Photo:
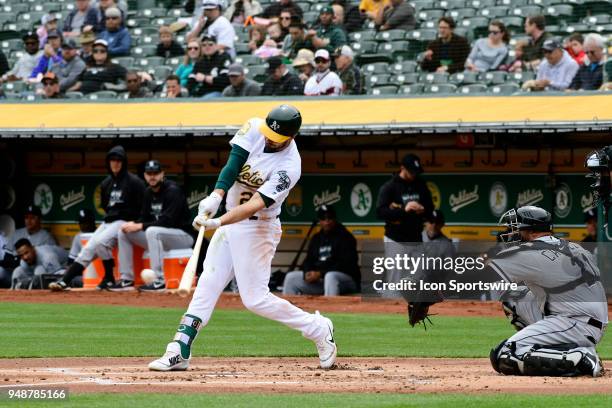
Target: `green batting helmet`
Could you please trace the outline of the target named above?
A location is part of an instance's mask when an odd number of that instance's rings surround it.
[[[265,120],[265,125],[262,125],[260,129],[267,138],[275,142],[281,143],[292,137],[296,136],[301,126],[302,120],[300,112],[294,107],[290,105],[283,104],[270,111]]]

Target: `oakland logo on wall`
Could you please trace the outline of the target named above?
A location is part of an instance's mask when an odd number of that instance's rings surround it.
[[[372,194],[370,188],[366,184],[362,183],[357,183],[353,188],[351,194],[351,207],[354,213],[359,217],[365,217],[369,212],[372,207]]]
[[[493,214],[498,217],[502,215],[505,211],[507,206],[508,200],[508,195],[507,190],[504,184],[500,182],[495,182],[491,187],[490,191],[489,200],[490,209]]]
[[[554,212],[557,217],[562,218],[566,218],[569,214],[571,210],[572,206],[572,195],[571,190],[568,184],[564,183],[560,183],[555,192],[555,205]]]
[[[433,204],[435,209],[440,209],[441,204],[442,200],[440,191],[437,185],[430,181],[426,181],[426,185],[430,192],[432,197]]]
[[[34,194],[34,204],[40,208],[43,215],[47,215],[51,210],[53,205],[53,196],[51,188],[46,184],[43,183],[38,185],[35,189]]]

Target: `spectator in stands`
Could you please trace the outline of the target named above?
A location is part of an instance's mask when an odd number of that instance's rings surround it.
[[[122,66],[112,62],[108,53],[108,45],[105,40],[99,39],[94,42],[93,49],[93,58],[87,62],[86,68],[81,74],[77,82],[68,91],[78,91],[87,94],[107,89],[112,89],[116,86],[120,86],[126,75],[126,69]]]
[[[121,27],[125,26],[126,15],[127,11],[127,5],[122,2],[118,5],[114,0],[99,0],[97,4],[96,10],[98,19],[98,23],[94,29],[97,32],[101,32],[105,30],[106,26],[106,11],[110,8],[118,8],[121,13]]]
[[[77,221],[79,225],[79,232],[74,236],[72,241],[71,246],[68,257],[68,264],[72,264],[77,258],[82,249],[83,245],[82,244],[83,234],[95,232],[96,228],[95,214],[92,210],[85,208],[78,211]]]
[[[261,95],[268,96],[302,95],[304,86],[300,79],[294,74],[287,69],[280,57],[276,56],[277,57],[272,57],[267,60],[269,77],[265,81],[263,85]]]
[[[347,45],[337,48],[334,53],[335,63],[338,75],[343,85],[342,94],[347,95],[359,95],[364,93],[365,78],[358,66],[353,63],[354,54],[352,49]]]
[[[587,56],[587,59],[584,65],[580,66],[569,87],[571,90],[599,90],[603,83],[604,71],[605,58],[604,60],[605,44],[605,40],[600,34],[588,34],[584,41],[584,49]]]
[[[297,16],[293,16],[291,9],[283,9],[280,14],[278,22],[282,31],[282,39],[285,39],[289,33],[289,27],[292,21],[300,21]]]
[[[347,39],[346,34],[342,28],[333,24],[334,12],[333,8],[330,6],[326,6],[320,9],[319,24],[316,30],[311,29],[306,32],[306,39],[310,40],[316,49],[324,48],[330,51],[332,51],[341,46],[347,44]]]
[[[176,98],[183,97],[180,79],[177,75],[170,75],[166,78],[165,85],[165,93],[161,97],[170,98]]]
[[[386,6],[390,5],[390,0],[361,0],[359,5],[359,9],[369,20],[374,21],[379,13],[383,11]]]
[[[123,95],[127,99],[150,98],[154,95],[147,87],[142,85],[142,79],[138,72],[134,71],[127,71],[125,79],[127,92]]]
[[[197,38],[202,32],[206,36],[216,38],[217,47],[229,54],[232,59],[235,57],[234,40],[236,35],[234,28],[227,18],[222,15],[222,0],[204,0],[203,5],[203,13],[196,26],[187,36],[188,41]]]
[[[102,182],[100,186],[100,206],[105,212],[104,222],[100,225],[60,280],[49,285],[49,289],[53,291],[62,291],[67,290],[73,279],[81,275],[87,266],[97,257],[101,258],[105,274],[103,279],[98,286],[98,290],[107,290],[114,285],[114,268],[115,264],[112,252],[117,243],[117,236],[120,228],[125,222],[137,219],[143,206],[143,199],[145,188],[144,182],[135,175],[129,172],[127,166],[128,161],[126,152],[122,146],[115,146],[107,152],[106,161],[108,175]]]
[[[384,31],[393,29],[414,30],[416,27],[415,8],[405,0],[390,0],[389,4],[379,9],[374,21],[379,31]]]
[[[583,48],[584,38],[581,33],[574,33],[568,37],[564,45],[565,50],[578,64],[580,66],[584,64],[586,58],[586,54]]]
[[[336,73],[330,70],[331,62],[329,52],[325,49],[318,49],[314,57],[315,66],[316,66],[314,75],[309,78],[304,88],[304,95],[309,96],[337,96],[342,94],[343,84],[342,82]]]
[[[231,62],[231,58],[225,51],[225,47],[218,46],[215,38],[207,35],[202,38],[202,56],[195,64],[192,72],[189,76],[187,87],[190,96],[209,98],[221,96],[222,91],[229,85],[229,79],[227,75],[227,70]]]
[[[287,58],[291,59],[295,58],[299,50],[304,49],[308,49],[314,52],[315,48],[311,41],[305,38],[305,25],[300,21],[292,21],[289,27],[289,34],[285,38],[282,47],[282,52]]]
[[[323,205],[318,209],[317,214],[319,221],[320,231],[314,235],[310,241],[306,257],[302,266],[302,270],[288,272],[284,280],[283,295],[296,295],[300,294],[313,295],[336,296],[359,291],[361,278],[358,263],[356,241],[352,234],[337,220],[336,212],[332,206]]]
[[[469,44],[465,38],[457,35],[454,32],[456,24],[452,17],[448,16],[443,16],[438,21],[438,38],[429,44],[423,56],[421,67],[424,71],[433,72],[447,72],[451,74],[464,70],[465,62],[470,52],[470,48]]]
[[[98,24],[98,14],[94,7],[91,7],[89,0],[75,0],[76,6],[68,15],[64,21],[63,30],[63,38],[77,37],[83,32],[92,31]]]
[[[522,72],[525,65],[522,59],[523,53],[523,49],[528,45],[527,41],[521,40],[516,42],[514,52],[514,58],[508,62],[499,67],[500,70],[511,72]]]
[[[92,58],[92,54],[93,45],[96,40],[95,34],[92,32],[84,32],[79,37],[79,43],[81,44],[80,57],[86,64],[89,63]]]
[[[173,33],[169,26],[161,26],[159,30],[159,39],[160,41],[157,46],[156,53],[157,56],[165,58],[168,58],[176,56],[184,55],[184,50],[178,42],[174,40]]]
[[[56,240],[53,237],[48,231],[42,228],[42,210],[37,206],[31,205],[26,208],[24,216],[24,227],[16,230],[9,238],[8,245],[11,249],[19,239],[26,238],[33,246],[57,246]]]
[[[48,72],[43,76],[41,81],[42,85],[42,95],[44,99],[63,99],[64,95],[61,93],[59,80],[56,75],[52,72]]]
[[[154,282],[138,287],[139,291],[148,292],[158,292],[166,290],[163,267],[164,251],[175,249],[190,249],[194,241],[190,233],[193,229],[191,225],[191,215],[185,195],[176,182],[166,179],[161,163],[156,160],[150,160],[145,163],[144,174],[147,187],[144,193],[142,209],[139,218],[135,221],[129,221],[123,224],[118,233],[118,251],[121,280],[108,289],[112,291],[122,291],[134,289],[133,247],[138,246],[150,252],[151,267],[157,276]]]
[[[260,3],[256,0],[232,0],[230,5],[224,13],[224,17],[228,20],[233,24],[239,25],[243,25],[248,17],[252,17],[262,13],[263,9]]]
[[[307,49],[302,49],[298,51],[298,52],[292,64],[294,68],[299,73],[298,77],[302,82],[304,87],[308,80],[312,75],[314,71],[315,66],[314,59],[314,54],[311,50]]]
[[[332,0],[332,7],[339,6],[343,8],[343,18],[341,23],[336,23],[339,25],[345,30],[345,32],[349,33],[361,30],[365,19],[360,10],[358,5],[351,3],[347,4],[347,0]]]
[[[508,44],[510,40],[510,35],[506,29],[505,25],[498,19],[489,23],[488,37],[477,40],[472,49],[466,61],[465,66],[466,69],[473,72],[484,72],[498,70],[507,57],[508,53]]]
[[[256,24],[249,27],[249,49],[254,53],[258,48],[262,46],[266,38],[267,33],[266,30],[266,26]]]
[[[62,59],[59,63],[51,65],[50,72],[54,73],[59,81],[60,92],[64,93],[77,82],[79,75],[85,70],[86,66],[85,62],[78,56],[78,46],[76,40],[73,38],[68,38],[62,45]]]
[[[40,58],[36,66],[30,75],[30,79],[34,79],[38,82],[45,73],[53,66],[62,62],[62,40],[58,31],[50,31],[47,36],[47,43],[43,50],[43,54]]]
[[[42,16],[41,19],[41,25],[36,31],[39,38],[39,46],[42,50],[47,42],[47,36],[48,32],[53,31],[57,31],[57,19],[56,14],[50,13]]]
[[[121,11],[115,7],[111,7],[105,11],[106,21],[106,29],[100,33],[98,38],[104,40],[108,43],[108,52],[110,57],[125,56],[130,54],[131,43],[132,41],[130,33],[126,27],[122,26]]]
[[[332,23],[339,27],[343,27],[344,21],[344,8],[342,5],[338,4],[332,4],[331,6],[333,10],[333,16]]]
[[[0,49],[0,77],[1,77],[9,71],[10,71],[10,67],[7,59],[4,53]],[[0,82],[1,84],[1,79]]]
[[[180,78],[181,86],[186,87],[188,82],[189,77],[193,70],[194,65],[199,59],[201,55],[201,44],[198,40],[193,40],[188,42],[186,52],[184,56],[183,61],[177,68],[175,74]]]
[[[535,80],[526,81],[523,85],[523,89],[535,91],[549,90],[558,91],[562,91],[568,88],[579,69],[578,65],[563,48],[559,41],[553,39],[545,41],[542,47],[545,59],[539,65],[537,76]]]
[[[236,63],[229,66],[228,70],[228,74],[230,85],[225,88],[222,94],[225,97],[257,96],[261,95],[261,87],[259,83],[245,77],[245,72],[242,65]]]
[[[267,39],[271,39],[276,43],[281,45],[284,40],[284,35],[283,30],[280,24],[278,23],[274,23],[269,25],[266,29],[267,35]]]
[[[523,50],[523,60],[529,68],[536,70],[543,56],[543,51],[542,47],[545,41],[551,37],[550,33],[546,32],[545,31],[546,24],[544,15],[536,15],[527,17],[524,24],[525,32],[530,38],[527,46]]]
[[[8,82],[22,80],[28,80],[32,72],[37,65],[43,53],[43,51],[39,49],[39,40],[37,34],[34,32],[27,32],[22,38],[24,42],[25,53],[19,58],[11,70],[5,74],[0,82]]]
[[[12,289],[42,289],[42,275],[61,273],[62,267],[55,251],[49,246],[35,246],[26,238],[22,238],[16,242],[15,247],[16,252],[20,259],[20,264],[14,271],[12,277]]]
[[[279,17],[283,9],[292,9],[292,14],[298,16],[300,20],[303,18],[303,12],[300,6],[292,0],[279,0],[278,2],[274,2],[265,8],[261,15],[262,17],[270,19]]]
[[[280,55],[281,51],[279,48],[278,40],[282,37],[282,31],[279,23],[275,23],[267,26],[267,38],[264,40],[262,45],[253,52],[253,55],[263,59],[266,59],[270,57]]]

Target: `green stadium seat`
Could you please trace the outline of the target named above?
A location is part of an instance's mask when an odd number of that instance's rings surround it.
[[[606,24],[611,22],[612,18],[612,16],[607,14],[597,14],[599,15],[594,15],[587,17],[583,18],[583,23],[591,25],[591,26],[596,25]],[[612,11],[612,3],[611,5],[611,13]]]
[[[510,81],[521,83],[521,84],[529,80],[535,79],[536,75],[534,72],[526,71],[523,72],[509,73],[507,79]]]
[[[489,18],[480,16],[474,16],[476,17],[471,17],[463,19],[460,23],[460,26],[474,30],[475,29],[486,27],[488,28],[489,22]]]
[[[428,42],[435,40],[437,37],[437,29],[419,29],[408,32],[407,39]]]
[[[152,25],[162,26],[163,25],[169,25],[176,21],[175,20],[173,17],[160,17],[153,19],[151,22]]]
[[[78,100],[79,99],[83,99],[84,97],[83,93],[79,92],[67,92],[66,91],[65,96],[67,99],[74,99]]]
[[[411,43],[407,41],[403,40],[401,41],[397,41],[382,43],[380,43],[377,49],[377,53],[379,54],[383,53],[392,56],[393,61],[400,61],[414,59],[420,50],[421,52],[420,46],[417,48],[411,47]]]
[[[112,61],[128,69],[133,66],[135,61],[134,57],[131,57],[127,56],[125,57],[116,57],[112,59]]]
[[[492,6],[494,7],[490,7],[482,9],[481,9],[479,15],[487,17],[491,19],[496,19],[498,18],[507,16],[509,13],[509,8],[506,6]]]
[[[5,12],[0,12],[0,25],[2,25],[8,22],[14,22],[16,19],[17,14],[9,11],[8,12],[4,11]]]
[[[449,82],[453,84],[458,85],[473,84],[478,82],[478,73],[474,72],[467,71],[465,72],[460,72],[453,74],[449,78]]]
[[[426,84],[441,84],[448,83],[449,78],[449,74],[447,73],[422,73],[419,78],[419,82]]]
[[[135,65],[141,69],[146,69],[164,64],[165,60],[163,57],[151,56],[153,57],[149,57],[141,58],[137,60]]]
[[[349,34],[349,38],[351,42],[372,41],[374,41],[376,37],[377,32],[373,30],[365,30],[367,31],[362,31],[354,32]]]
[[[506,95],[510,95],[520,91],[520,87],[518,84],[514,83],[506,83],[504,84],[494,85],[489,87],[489,93],[496,94]]]
[[[585,0],[582,8],[582,12],[585,12],[585,16],[587,15],[604,14],[611,12],[612,5],[609,0]]]
[[[157,5],[157,0],[139,0],[135,3],[138,5],[138,9],[142,9],[155,8]]]
[[[453,10],[463,8],[465,7],[466,0],[439,0],[435,5],[436,8],[439,8],[447,10]]]
[[[410,3],[413,3],[417,11],[420,10],[425,9],[429,9],[434,8],[435,4],[435,0],[415,0]]]
[[[476,9],[480,9],[482,8],[495,6],[496,0],[468,0],[466,3],[466,7],[471,7]]]
[[[22,99],[22,95],[21,94],[17,92],[13,92],[9,91],[10,92],[5,92],[5,96],[7,100],[20,100]]]
[[[311,9],[311,3],[307,2],[296,2],[297,5],[301,8],[303,12],[307,12],[308,11]]]
[[[390,85],[394,84],[389,80],[391,80],[391,76],[387,74],[383,74],[377,75],[374,74],[366,76],[365,81],[366,87],[381,86],[386,85]]]
[[[423,9],[419,11],[417,11],[417,18],[422,21],[435,21],[437,20],[445,14],[445,10],[443,9]]]
[[[566,4],[554,4],[556,5],[547,6],[544,10],[546,15],[546,19],[547,23],[554,24],[558,24],[565,21],[573,21],[574,17],[573,6]]]
[[[159,29],[160,28],[149,26],[143,26],[145,27],[140,27],[134,28],[129,32],[134,36],[149,36],[154,37],[158,35]]]
[[[75,6],[76,5],[72,2],[67,2],[69,3],[64,3],[61,5],[61,9],[62,11],[66,11],[68,12],[74,10]]]
[[[531,0],[497,0],[496,5],[501,6],[513,7],[517,7],[527,5],[531,2],[530,1]],[[538,0],[532,0],[531,3],[534,3]]]
[[[141,17],[150,19],[162,17],[166,17],[167,15],[167,10],[164,8],[145,8],[147,9],[142,9],[138,10],[135,16],[137,17]]]
[[[515,16],[526,17],[533,15],[538,15],[542,14],[542,7],[535,5],[525,5],[527,6],[516,7],[511,10],[511,14]]]
[[[249,42],[249,33],[244,31],[238,30],[236,30],[236,34],[235,39],[236,42]]]
[[[554,4],[559,4],[561,0],[532,0],[529,4],[537,5],[541,7],[546,7],[550,6]],[[526,2],[525,4],[515,5],[518,6],[529,5]]]
[[[154,45],[156,46],[159,40],[159,36],[158,35],[154,36],[153,35],[145,34],[145,35],[133,37],[133,41],[135,39],[140,39],[138,45],[143,45],[141,46],[148,45]]]
[[[379,42],[386,42],[391,41],[404,40],[406,36],[406,31],[404,30],[397,30],[393,30],[383,31],[376,34],[375,36],[375,40]]]
[[[408,95],[415,94],[422,94],[424,86],[422,84],[416,83],[415,84],[407,85],[402,85],[398,90],[398,94]]]
[[[246,54],[250,54],[251,50],[249,46],[249,43],[241,42],[236,42],[234,45],[235,50],[237,54],[245,55]]]
[[[429,94],[451,94],[456,92],[457,88],[455,85],[451,84],[428,84],[423,88],[423,92]]]
[[[0,9],[0,11],[5,12],[11,12],[16,14],[23,13],[30,11],[30,5],[25,3],[14,3],[10,4],[7,4],[3,5]]]
[[[477,10],[473,8],[462,8],[458,9],[451,10],[447,13],[456,21],[460,21],[466,18],[468,18],[476,16],[477,12]]]
[[[23,49],[23,41],[20,39],[7,39],[9,40],[4,40],[0,42],[0,47],[5,54],[9,53],[10,51],[21,50]]]
[[[482,84],[472,84],[468,85],[464,85],[457,89],[457,93],[462,94],[482,94],[487,93],[488,89],[486,85]]]
[[[116,99],[117,97],[117,93],[113,91],[99,91],[87,95],[88,100],[101,100]]]
[[[156,45],[146,45],[142,46],[135,47],[131,50],[131,54],[136,57],[142,58],[145,57],[155,56],[156,54],[156,49],[157,49]]]
[[[241,64],[246,67],[246,66],[259,65],[263,64],[263,60],[259,57],[251,54],[246,54],[242,55],[238,55],[235,60],[236,62]]]
[[[351,47],[356,53],[361,54],[372,54],[376,52],[378,45],[378,43],[374,41],[362,41],[360,42],[351,44]]]
[[[393,85],[387,85],[383,86],[379,86],[369,89],[369,94],[376,96],[377,95],[393,95],[397,93],[398,87]]]
[[[160,65],[153,68],[153,74],[156,80],[162,81],[166,81],[167,76],[173,73],[173,68],[169,66]]]
[[[387,74],[390,72],[390,68],[389,64],[382,62],[378,63],[374,63],[363,66],[362,65],[362,70],[366,75],[374,75]]]
[[[481,74],[479,79],[482,82],[489,85],[496,85],[505,83],[507,79],[507,73],[503,71],[492,71],[490,72],[486,72]]]
[[[245,68],[245,75],[250,79],[257,80],[263,78],[267,78],[267,66],[266,64],[262,64],[260,65],[253,65],[246,67]]]
[[[172,9],[168,10],[167,15],[168,17],[172,17],[176,19],[184,17],[190,17],[190,15],[183,9],[185,8],[180,8],[176,9]]]
[[[608,24],[607,24],[599,26],[599,25],[594,27],[594,31],[595,31],[603,35],[606,34],[612,34],[612,23]]]
[[[304,22],[311,25],[316,23],[319,17],[319,12],[317,11],[309,11],[303,13],[303,18]]]
[[[393,72],[397,74],[406,73],[411,73],[416,72],[418,67],[418,63],[415,61],[404,61],[393,64],[390,67],[391,72]]]
[[[419,74],[415,72],[411,72],[413,73],[404,73],[395,75],[390,78],[390,83],[395,84],[411,84],[418,83],[419,79]]]
[[[571,34],[575,32],[584,33],[586,33],[590,31],[590,29],[589,25],[580,23],[571,23],[573,24],[569,24],[565,27],[565,31],[567,34]]]
[[[612,59],[606,62],[604,66],[605,71],[607,74],[608,80],[611,81],[612,81]]]
[[[510,16],[506,17],[503,17],[499,19],[499,20],[503,22],[506,27],[507,27],[508,31],[513,32],[520,33],[524,33],[524,20],[522,17],[514,16]]]
[[[151,26],[152,24],[149,18],[143,17],[139,17],[141,18],[128,18],[125,23],[128,28],[142,27],[147,26]]]
[[[172,58],[167,58],[164,63],[164,65],[170,66],[174,68],[176,71],[176,69],[183,61],[184,60],[180,57],[170,57]]]
[[[20,93],[27,90],[27,86],[24,82],[20,81],[17,81],[13,82],[7,82],[2,85],[2,88],[5,93],[8,92],[13,92]]]
[[[39,11],[37,12],[32,12],[20,13],[17,17],[17,22],[25,22],[30,23],[32,27],[39,25],[41,20],[41,17],[47,13],[43,11]]]

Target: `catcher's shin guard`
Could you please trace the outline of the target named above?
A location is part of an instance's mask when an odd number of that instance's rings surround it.
[[[602,370],[601,363],[598,356],[587,349],[583,347],[580,347],[565,351],[549,348],[532,349],[523,356],[524,370],[524,375],[535,376],[570,376],[589,375],[595,377],[601,375]]]
[[[514,343],[507,343],[507,340],[504,340],[496,347],[491,350],[490,355],[490,359],[492,366],[496,372],[506,375],[521,375],[523,372],[523,362],[515,355],[514,350],[515,346]]]

